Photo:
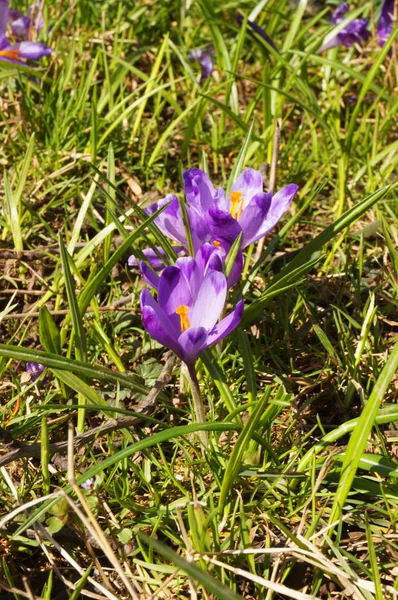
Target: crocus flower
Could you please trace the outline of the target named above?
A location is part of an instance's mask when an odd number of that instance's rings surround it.
[[[36,42],[24,41],[14,44],[10,43],[6,35],[7,25],[9,21],[9,4],[8,0],[0,0],[0,60],[20,64],[24,64],[23,60],[28,59],[35,60],[47,55],[51,54],[52,50],[44,44]]]
[[[387,40],[391,32],[393,27],[394,5],[394,0],[384,0],[381,11],[378,27],[379,46],[383,46]]]
[[[33,30],[36,34],[41,31],[44,25],[41,9],[41,4],[38,2],[31,5],[28,9],[27,15],[25,15],[19,10],[9,10],[9,20],[11,23],[11,29],[18,40],[27,40],[31,39]]]
[[[234,310],[227,316],[217,323],[225,305],[227,290],[227,282],[224,274],[217,270],[208,269],[204,274],[198,261],[191,257],[180,259],[179,265],[166,267],[157,282],[158,296],[157,302],[146,288],[141,293],[141,303],[143,323],[146,329],[155,340],[174,351],[189,367],[193,366],[200,353],[206,348],[218,342],[225,337],[239,325],[243,312],[243,301],[238,302]]]
[[[247,24],[250,29],[256,33],[261,37],[272,47],[276,50],[277,50],[277,48],[272,40],[263,28],[253,21],[252,21],[248,19]],[[242,25],[243,21],[243,19],[242,15],[238,14],[236,16],[237,21],[239,25]]]
[[[264,193],[261,172],[249,168],[244,170],[233,185],[229,197],[220,198],[216,205],[208,210],[206,217],[206,221],[210,232],[213,237],[232,243],[242,231],[242,240],[241,247],[244,248],[263,237],[273,229],[282,217],[290,205],[298,189],[297,185],[289,184],[274,194],[270,192]]]
[[[201,67],[201,83],[203,83],[207,78],[211,76],[214,66],[214,59],[213,61],[214,50],[213,48],[203,49],[199,48],[195,48],[188,53],[188,57],[190,61],[199,63]]]
[[[25,369],[27,373],[31,373],[30,374],[31,381],[35,381],[38,379],[45,369],[45,365],[39,363],[33,362],[28,362]]]
[[[367,28],[369,20],[367,19],[354,19],[349,23],[334,37],[326,44],[321,48],[324,50],[332,48],[339,45],[343,45],[349,47],[356,43],[360,43],[369,39],[370,33]],[[345,15],[349,9],[349,4],[345,2],[336,8],[331,17],[330,21],[332,25],[337,25],[344,21]]]
[[[245,169],[233,185],[228,199],[221,188],[216,190],[205,172],[195,168],[183,172],[184,190],[188,203],[187,213],[189,218],[195,252],[203,243],[221,240],[231,245],[242,231],[242,249],[267,234],[278,222],[286,211],[298,189],[297,185],[289,184],[274,195],[270,192],[264,193],[261,173],[253,169]],[[165,235],[187,247],[187,240],[180,208],[177,198],[170,195],[153,208],[169,203],[166,209],[155,219],[155,223]]]
[[[223,256],[220,248],[213,244],[205,243],[199,249],[195,257],[196,264],[198,265],[202,277],[204,277],[212,270],[223,272]],[[141,273],[146,282],[153,288],[158,290],[160,277],[151,267],[145,262],[141,260],[140,267]],[[243,260],[238,259],[236,262],[238,263],[237,272],[233,276],[234,281],[231,283],[227,279],[228,287],[230,287],[239,280],[243,266]],[[192,260],[191,257],[182,257],[177,259],[175,266],[184,270],[184,265],[188,262]]]

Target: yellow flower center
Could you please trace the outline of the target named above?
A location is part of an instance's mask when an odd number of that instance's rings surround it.
[[[216,240],[214,242],[213,240],[213,244],[219,251],[221,247],[221,245],[220,241]]]
[[[7,49],[0,51],[0,58],[2,57],[9,58],[13,60],[18,60],[20,54],[20,50],[16,49]]]
[[[179,306],[178,306],[175,312],[180,318],[180,325],[181,333],[185,332],[189,327],[190,329],[190,323],[188,317],[189,308],[185,305],[181,305]]]
[[[230,197],[230,198],[232,205],[230,211],[231,215],[238,221],[240,217],[243,209],[244,200],[243,196],[241,192],[233,191],[232,190]]]

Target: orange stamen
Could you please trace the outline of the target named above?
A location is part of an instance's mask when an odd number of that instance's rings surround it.
[[[213,245],[219,250],[221,249],[221,245],[220,241],[216,240],[214,242],[213,240]]]
[[[241,192],[233,191],[231,194],[230,198],[232,205],[230,211],[231,215],[238,221],[240,217],[243,209],[244,200],[243,196]]]
[[[3,55],[3,57],[12,59],[13,60],[19,60],[20,50],[16,49],[6,49],[1,51],[0,52],[0,59]]]
[[[188,317],[189,308],[185,305],[180,305],[175,311],[178,316],[179,314],[180,320],[180,325],[181,333],[185,332],[189,327],[190,329],[190,323]]]

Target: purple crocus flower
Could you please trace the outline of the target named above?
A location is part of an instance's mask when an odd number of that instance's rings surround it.
[[[36,42],[25,41],[14,44],[10,43],[6,35],[7,25],[9,21],[9,4],[8,0],[0,0],[0,60],[20,64],[24,64],[23,60],[28,59],[35,60],[47,55],[51,54],[52,50],[44,44]]]
[[[208,210],[206,220],[209,230],[214,237],[225,240],[232,243],[242,231],[242,240],[241,247],[244,248],[257,241],[269,233],[278,223],[290,205],[298,189],[297,184],[289,184],[274,194],[270,192],[264,193],[261,173],[256,170],[249,168],[244,170],[233,185],[229,197],[220,198],[216,205]]]
[[[274,43],[270,37],[263,28],[253,21],[252,21],[248,19],[247,24],[251,30],[258,34],[261,37],[273,48],[277,51],[277,48]],[[242,15],[238,14],[236,16],[237,21],[239,25],[242,25],[243,21],[243,19]]]
[[[367,19],[354,19],[349,23],[334,37],[326,44],[322,48],[322,50],[329,49],[339,45],[344,45],[345,47],[349,47],[357,43],[360,43],[369,39],[370,33],[367,28],[369,20]],[[345,15],[349,9],[349,4],[345,2],[336,8],[331,17],[330,21],[332,25],[337,25],[344,21]]]
[[[179,265],[166,267],[157,282],[158,296],[157,303],[147,288],[141,292],[141,303],[143,323],[146,329],[155,340],[174,351],[189,367],[193,366],[200,353],[206,348],[218,342],[225,337],[239,325],[243,312],[243,301],[238,302],[234,310],[227,316],[217,323],[225,305],[227,290],[227,282],[224,274],[217,270],[208,269],[205,275],[197,260],[189,257],[180,260]]]
[[[394,0],[384,0],[381,10],[378,28],[379,45],[383,47],[391,32],[393,27],[394,5],[395,4]]]
[[[45,365],[39,363],[33,362],[28,362],[25,369],[27,373],[30,373],[31,381],[35,381],[38,379],[45,369]]]
[[[195,259],[203,278],[212,270],[223,272],[223,265],[230,248],[226,243],[218,242],[212,243],[206,243],[201,246],[196,254]],[[239,281],[243,268],[244,262],[242,252],[239,251],[232,267],[231,273],[227,279],[228,288],[233,286]],[[141,273],[146,282],[153,288],[158,290],[160,277],[153,269],[153,263],[150,268],[144,261],[141,261],[140,266]],[[184,268],[185,263],[194,260],[190,257],[182,257],[177,259],[175,266]]]
[[[29,7],[27,15],[23,15],[20,11],[16,10],[10,11],[11,28],[15,36],[19,39],[23,39],[28,40],[31,36],[31,31],[40,32],[44,25],[44,22],[42,16],[40,3],[34,3]]]
[[[190,61],[199,63],[201,67],[201,78],[200,82],[203,83],[207,78],[211,76],[214,66],[214,62],[213,57],[214,53],[214,49],[212,48],[203,49],[199,48],[195,48],[188,53],[188,57]]]

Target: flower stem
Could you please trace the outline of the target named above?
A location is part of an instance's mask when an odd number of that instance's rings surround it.
[[[185,363],[187,368],[187,372],[192,394],[195,416],[195,421],[198,423],[205,423],[206,421],[205,411],[200,391],[199,383],[198,381],[194,364]],[[197,433],[199,437],[205,447],[209,447],[208,433],[205,431],[201,431]]]

